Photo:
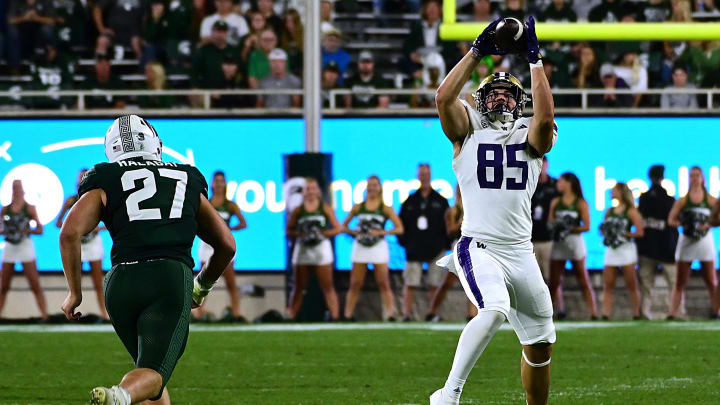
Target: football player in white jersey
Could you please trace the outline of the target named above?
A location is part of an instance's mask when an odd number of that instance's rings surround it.
[[[522,118],[522,110],[526,96],[519,81],[507,72],[496,73],[483,80],[475,94],[475,106],[457,98],[482,56],[505,53],[493,42],[492,33],[501,18],[490,24],[474,42],[470,51],[451,71],[437,90],[436,103],[443,130],[453,145],[454,154],[453,165],[463,197],[465,210],[461,237],[452,254],[441,261],[450,271],[456,272],[468,297],[478,308],[478,315],[467,324],[461,334],[451,370],[444,387],[436,391],[430,398],[431,405],[458,404],[463,386],[474,364],[502,323],[507,319],[514,329],[522,345],[521,375],[528,405],[546,404],[549,390],[551,346],[556,340],[550,295],[534,255],[531,240],[531,201],[542,166],[542,156],[553,147],[558,132],[554,120],[554,105],[550,87],[542,66],[534,20],[531,16],[527,23],[528,42],[526,56],[530,64],[534,112],[534,118]]]

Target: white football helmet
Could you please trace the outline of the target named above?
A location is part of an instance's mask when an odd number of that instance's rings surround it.
[[[145,160],[162,160],[162,143],[153,126],[143,118],[136,115],[124,115],[114,121],[106,133],[104,142],[106,156],[111,163],[121,160],[136,157],[141,157]]]

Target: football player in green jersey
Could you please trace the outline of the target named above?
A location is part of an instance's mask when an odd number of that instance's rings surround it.
[[[154,128],[145,120],[135,115],[126,115],[115,120],[105,135],[105,150],[109,163],[99,163],[88,171],[81,182],[78,192],[79,198],[68,214],[60,234],[61,256],[70,291],[61,308],[69,320],[78,319],[81,314],[76,311],[82,301],[81,278],[81,238],[103,221],[113,240],[111,255],[112,268],[105,278],[105,295],[106,307],[115,331],[134,360],[136,368],[125,375],[120,383],[110,388],[98,387],[91,391],[91,403],[95,405],[129,405],[149,400],[156,404],[171,404],[166,385],[184,349],[188,338],[190,309],[201,304],[234,255],[235,242],[227,226],[207,198],[207,183],[194,166],[161,161],[162,144]],[[196,235],[215,249],[203,270],[193,280],[191,269],[194,265],[190,252]]]

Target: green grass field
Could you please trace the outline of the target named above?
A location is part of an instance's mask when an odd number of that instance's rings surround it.
[[[287,330],[293,325],[276,325],[284,330],[259,330],[246,326],[193,326],[187,349],[169,384],[173,404],[427,404],[428,395],[443,384],[449,369],[461,326],[456,324],[334,324],[330,325],[297,325],[298,330]],[[560,323],[552,365],[551,404],[720,404],[720,322],[665,323],[628,322],[624,323]],[[104,326],[67,331],[68,326],[1,326],[0,334],[0,404],[85,404],[93,386],[115,384],[133,364],[116,336]],[[513,332],[503,328],[491,343],[470,376],[463,394],[462,404],[525,404],[519,377],[520,347]],[[332,328],[328,330],[305,330],[309,328]]]

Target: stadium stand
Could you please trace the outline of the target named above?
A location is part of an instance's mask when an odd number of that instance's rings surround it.
[[[267,56],[272,49],[263,46],[262,31],[267,28],[276,35],[275,45],[287,53],[287,67],[294,76],[302,77],[302,43],[304,2],[291,0],[154,0],[140,7],[134,0],[121,0],[116,2],[68,0],[17,0],[0,13],[0,91],[9,92],[0,97],[0,110],[78,109],[78,97],[57,95],[58,90],[148,90],[148,75],[162,71],[163,84],[152,89],[257,89],[258,85],[257,68],[264,74],[269,71]],[[626,41],[581,43],[548,42],[542,46],[553,88],[575,91],[555,91],[558,107],[582,108],[627,106],[623,100],[630,94],[633,108],[687,108],[696,104],[702,108],[712,108],[713,92],[698,90],[716,88],[720,82],[717,66],[720,55],[719,44],[711,41],[647,42]],[[375,74],[391,88],[404,90],[391,92],[390,108],[431,107],[428,103],[418,103],[412,95],[430,94],[432,87],[424,86],[428,59],[438,63],[433,54],[440,53],[445,66],[437,66],[443,73],[467,51],[467,43],[441,41],[437,36],[442,3],[438,1],[323,0],[321,29],[327,41],[340,41],[341,58],[323,58],[323,64],[332,59],[337,63],[339,88],[356,73],[360,52],[373,52]],[[485,22],[499,16],[534,17],[547,22],[599,21],[609,23],[675,21],[718,21],[720,12],[712,0],[577,1],[563,0],[458,0],[457,20]],[[147,104],[140,96],[122,95],[124,103],[104,103],[102,107],[185,108],[251,108],[257,105],[252,96],[236,97],[237,104],[203,102],[203,97],[174,94],[161,103]],[[197,65],[208,62],[207,48],[215,22],[222,21],[227,25],[229,51],[215,52],[216,84],[197,79]],[[507,70],[512,66],[524,66],[512,55],[483,64],[483,74]],[[686,104],[661,104],[665,87],[685,95]],[[224,81],[219,74],[222,59],[237,65],[237,74]],[[673,72],[680,70],[687,72],[687,86],[673,85]],[[108,81],[97,80],[97,69],[104,70],[104,61],[110,62]],[[19,97],[19,91],[49,91],[48,96]],[[627,94],[603,95],[627,85]],[[333,93],[339,100],[353,89]],[[345,108],[344,103],[327,103],[330,108]],[[527,83],[528,74],[519,69],[519,77]],[[79,104],[86,109],[90,104],[86,101]]]

